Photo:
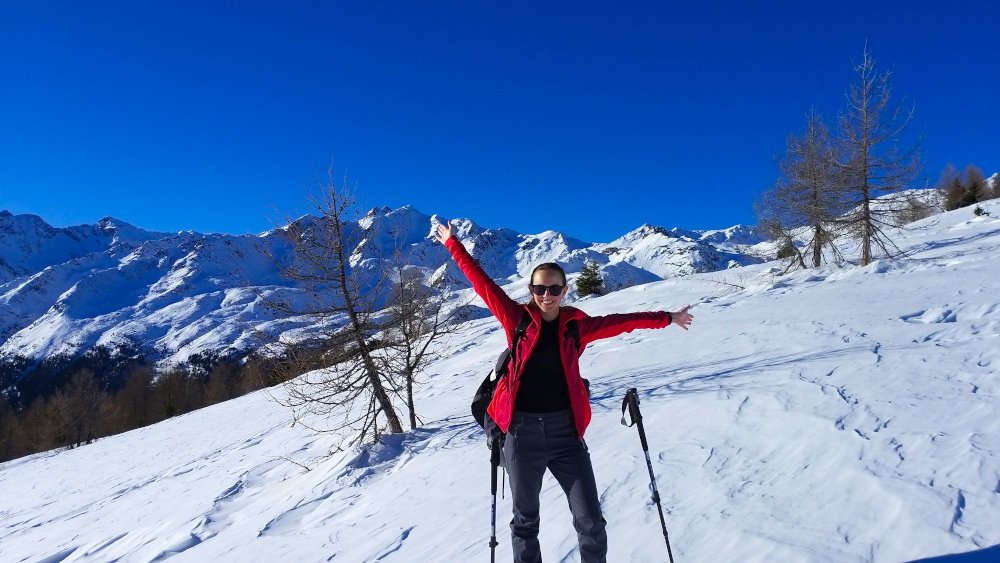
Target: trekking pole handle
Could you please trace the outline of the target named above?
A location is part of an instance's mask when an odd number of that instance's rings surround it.
[[[639,407],[639,400],[636,388],[631,388],[626,393],[626,399],[631,419],[637,425],[642,447],[645,452],[648,452],[648,445]]]
[[[495,495],[497,490],[497,469],[500,459],[500,448],[498,443],[494,442],[491,449],[491,489],[493,494]]]

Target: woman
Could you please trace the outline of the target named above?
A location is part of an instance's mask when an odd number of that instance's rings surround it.
[[[591,417],[589,398],[579,371],[578,358],[588,343],[640,328],[662,328],[674,324],[686,330],[693,319],[686,306],[679,311],[620,314],[592,317],[575,308],[560,306],[568,290],[565,272],[555,263],[540,264],[532,273],[529,285],[532,300],[526,305],[516,303],[482,270],[457,238],[450,221],[447,226],[438,225],[436,239],[446,247],[494,316],[501,322],[509,343],[524,314],[532,318],[514,352],[515,362],[507,376],[499,381],[487,412],[507,435],[503,450],[513,501],[512,540],[515,562],[540,562],[539,529],[539,495],[545,470],[551,471],[567,495],[580,545],[581,560],[585,563],[606,561],[607,537],[591,461],[583,436]],[[579,339],[566,338],[567,324],[575,320]]]

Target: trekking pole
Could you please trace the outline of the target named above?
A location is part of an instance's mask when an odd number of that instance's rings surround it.
[[[661,524],[663,535],[665,539],[670,563],[674,563],[667,530],[649,454],[647,440],[642,421],[642,417],[639,408],[639,400],[636,388],[632,388],[627,391],[622,403],[622,424],[629,427],[633,425],[637,426],[638,431],[642,447],[645,455],[646,463],[651,482],[652,494],[652,499],[655,503],[657,507]],[[625,423],[625,409],[628,409],[633,424]]]
[[[498,544],[496,537],[496,515],[497,493],[497,476],[500,457],[500,451],[499,440],[495,440],[492,446],[491,453],[491,491],[492,497],[490,546],[491,552],[491,563],[495,563],[495,551]]]

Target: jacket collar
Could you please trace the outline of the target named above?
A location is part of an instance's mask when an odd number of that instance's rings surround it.
[[[562,306],[560,309],[559,324],[565,326],[570,320],[580,320],[586,316],[584,312],[572,306]],[[531,317],[534,324],[540,325],[542,320],[541,317],[541,310],[534,306],[526,305],[525,308]]]

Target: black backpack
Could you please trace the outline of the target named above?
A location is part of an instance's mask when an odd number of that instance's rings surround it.
[[[531,321],[529,313],[525,311],[513,335],[511,347],[505,350],[499,355],[494,368],[484,379],[476,391],[471,406],[472,416],[487,433],[487,446],[492,449],[494,443],[498,440],[503,444],[504,434],[496,423],[486,411],[492,399],[498,381],[508,373],[512,364],[518,360],[512,350],[517,350],[517,345]],[[580,346],[580,338],[577,321],[573,320],[567,323],[566,337],[574,340],[577,350]],[[588,379],[584,379],[584,384],[589,398],[590,391]]]

